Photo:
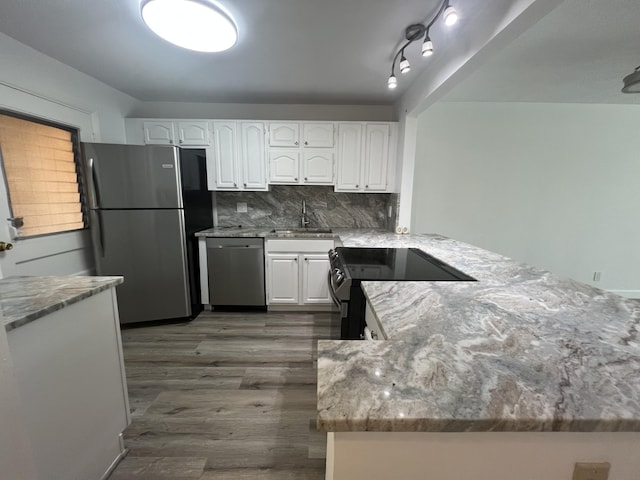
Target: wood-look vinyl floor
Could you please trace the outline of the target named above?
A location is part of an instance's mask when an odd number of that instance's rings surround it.
[[[204,312],[189,323],[126,329],[122,331],[123,346],[132,418],[132,423],[125,432],[125,444],[130,451],[111,476],[109,480],[323,480],[325,475],[326,435],[316,431],[316,376],[317,340],[335,336],[335,317],[328,313],[232,313]]]

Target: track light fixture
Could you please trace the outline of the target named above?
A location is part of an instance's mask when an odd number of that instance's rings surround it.
[[[419,39],[424,38],[421,51],[423,57],[430,57],[434,52],[434,46],[429,34],[431,28],[442,15],[445,25],[449,26],[453,25],[457,22],[459,17],[455,8],[450,5],[450,0],[443,0],[434,17],[426,24],[420,23],[409,25],[405,31],[405,37],[407,41],[395,54],[392,64],[391,74],[388,81],[388,87],[394,90],[397,86],[397,80],[395,76],[395,66],[399,56],[400,58],[399,68],[401,73],[406,73],[410,71],[410,65],[404,53],[406,47]]]

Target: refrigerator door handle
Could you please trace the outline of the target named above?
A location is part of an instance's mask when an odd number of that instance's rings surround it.
[[[94,158],[90,157],[87,162],[88,170],[89,175],[87,180],[89,189],[89,208],[92,209],[100,208],[100,197],[98,184],[95,171],[94,162]]]
[[[102,216],[100,210],[91,210],[92,218],[92,228],[94,231],[94,243],[97,239],[97,244],[99,248],[99,254],[101,258],[105,256],[104,241],[104,235],[102,225]]]

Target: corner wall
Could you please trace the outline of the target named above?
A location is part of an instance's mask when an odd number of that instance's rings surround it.
[[[437,232],[626,296],[640,299],[640,224],[638,220],[640,164],[639,106],[488,103],[438,103],[419,116],[411,230],[415,232]],[[601,282],[593,282],[593,273],[602,271]]]

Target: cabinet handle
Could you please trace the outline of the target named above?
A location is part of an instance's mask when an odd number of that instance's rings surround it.
[[[234,183],[234,187],[237,187],[237,185],[238,184]]]
[[[295,143],[296,146],[300,144],[299,143],[297,140]]]
[[[295,176],[294,181],[298,181],[298,177],[296,177]]]
[[[307,262],[309,261],[307,257],[306,256],[304,260]]]
[[[308,145],[308,142],[306,141],[303,143],[306,145]]]
[[[247,183],[245,183],[243,184],[245,188],[247,187]]]
[[[173,144],[173,140],[169,140],[169,143],[172,144]]]
[[[367,185],[365,185],[365,188],[367,189],[370,187]]]
[[[306,177],[303,179],[306,181],[309,179]]]
[[[357,184],[356,183],[355,188],[359,188],[359,185]]]
[[[180,138],[179,143],[183,143],[183,140],[181,139]]]
[[[293,259],[295,260],[293,261],[298,262],[298,258],[297,257]]]

